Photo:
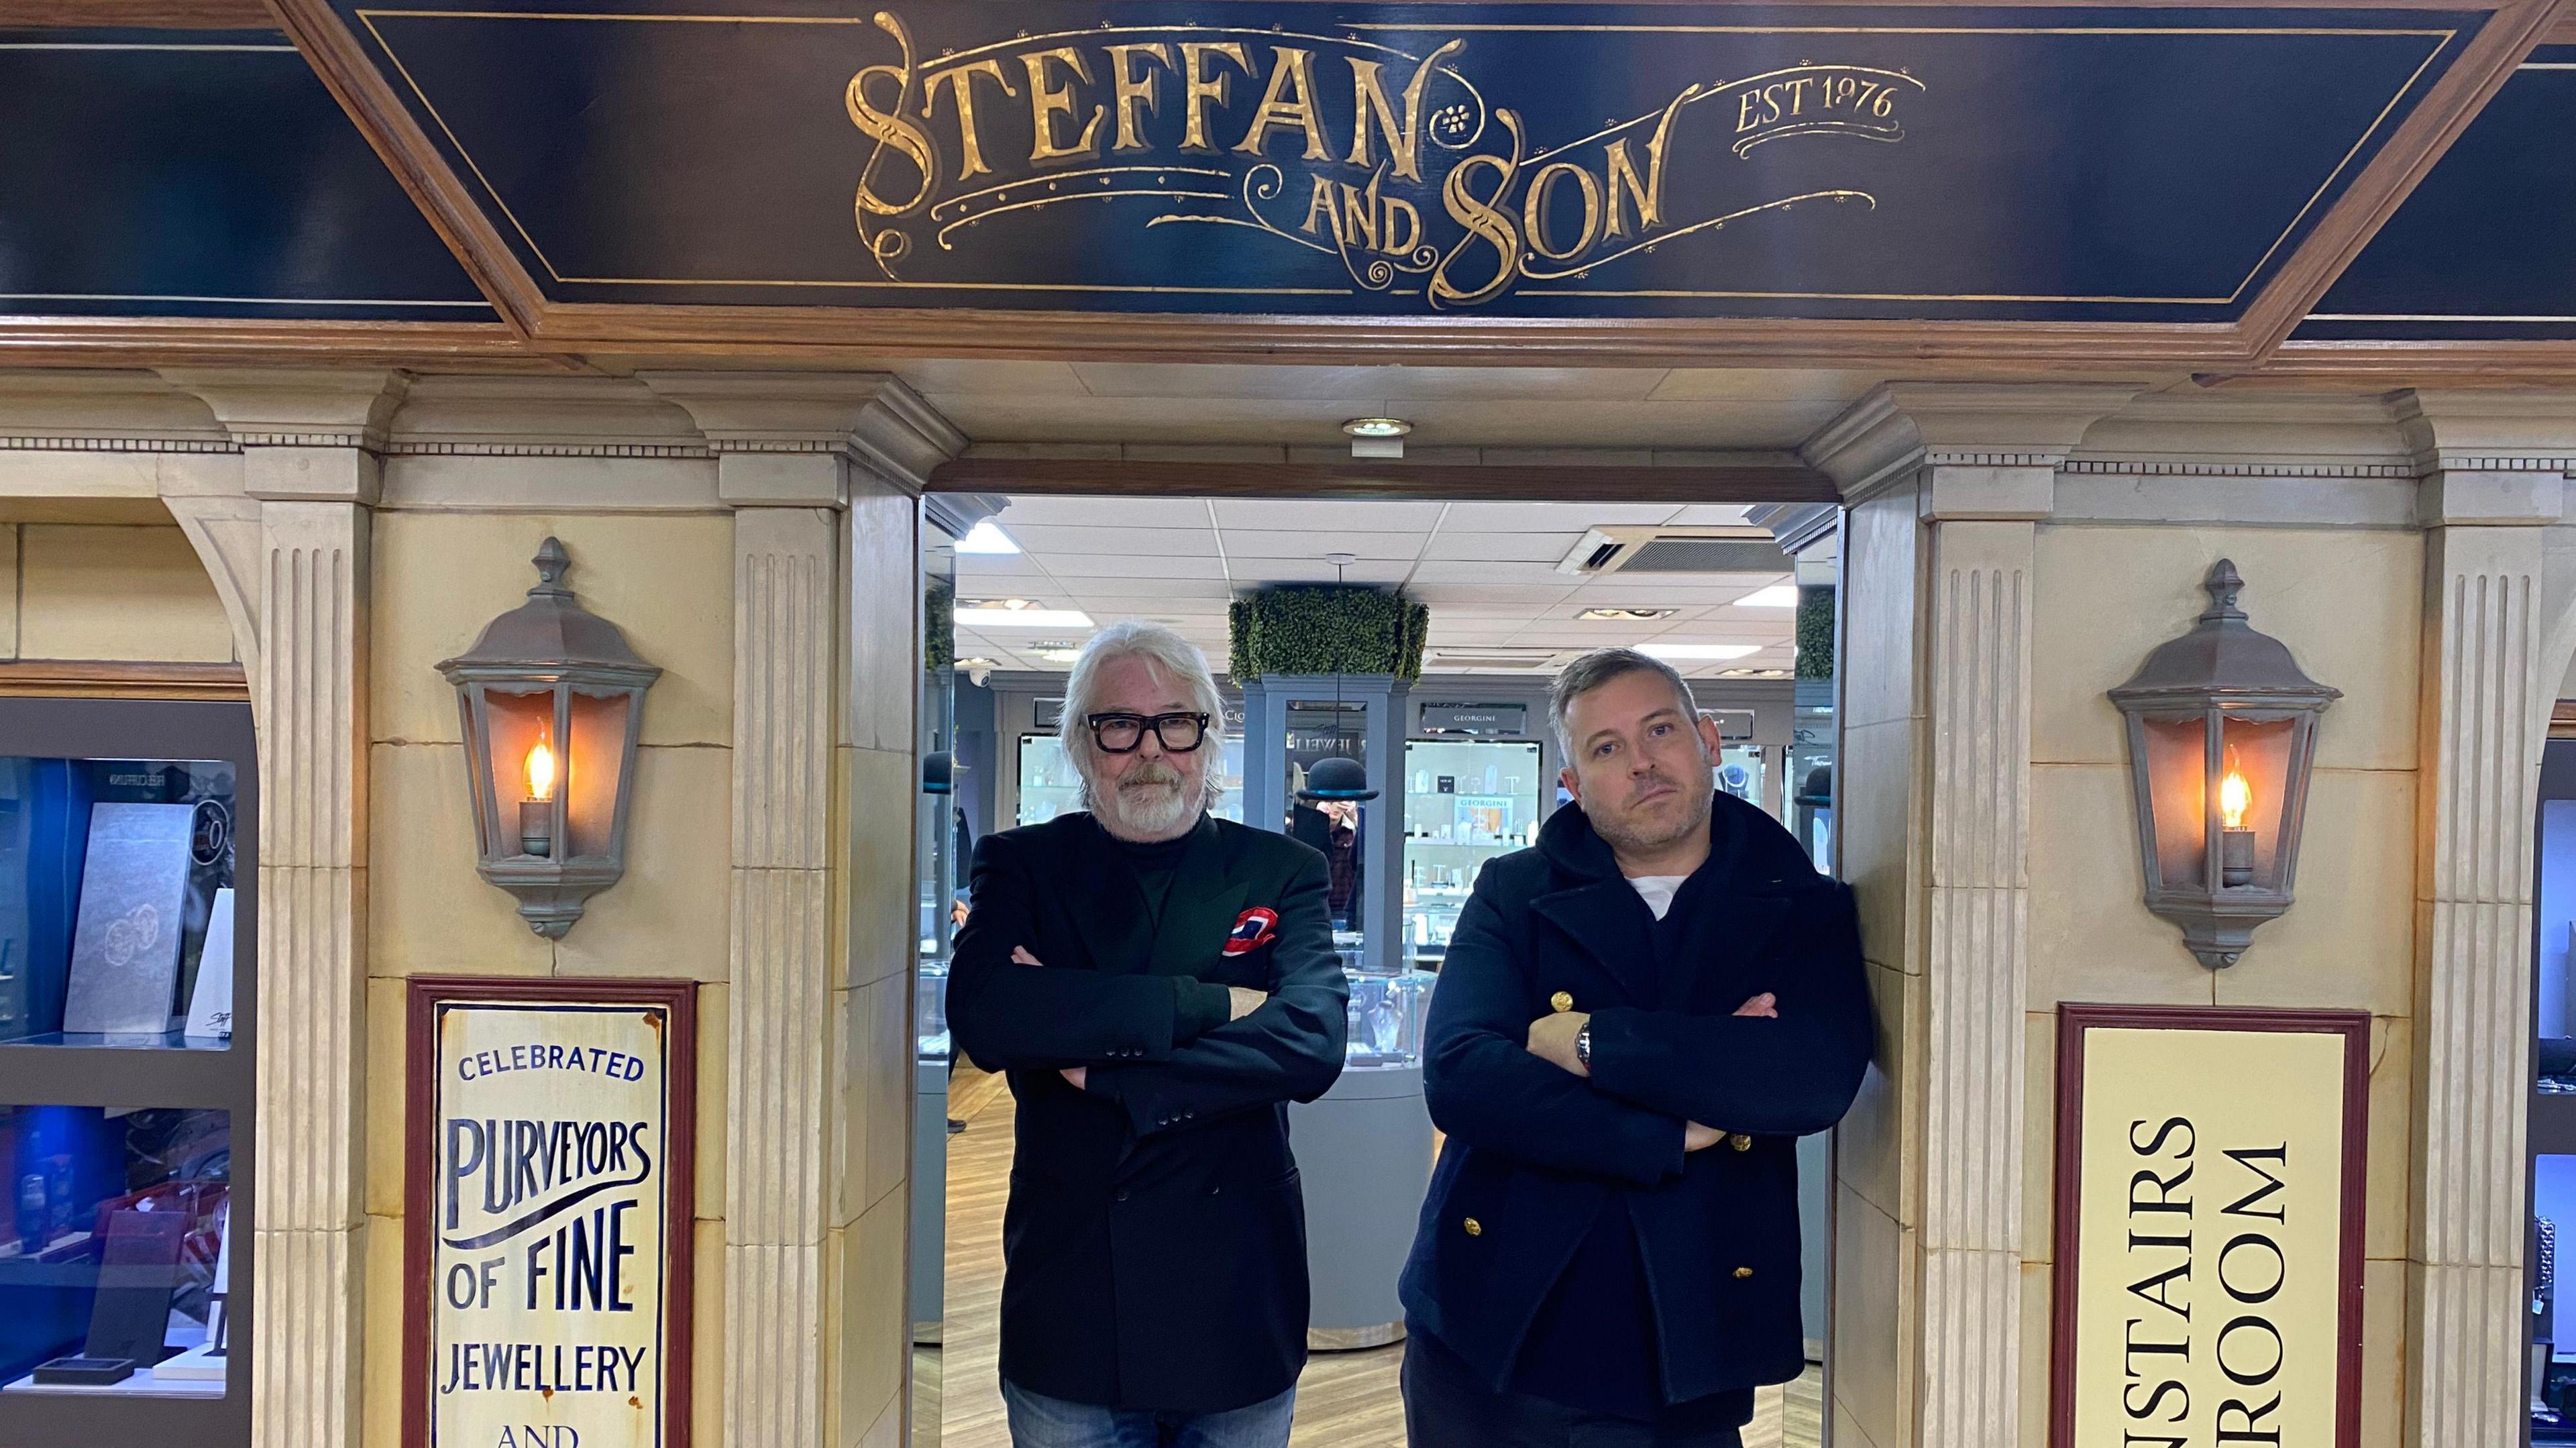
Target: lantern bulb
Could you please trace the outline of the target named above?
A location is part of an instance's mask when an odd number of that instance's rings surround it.
[[[2249,784],[2240,772],[2230,771],[2223,778],[2220,791],[2220,808],[2225,828],[2242,829],[2252,801]]]
[[[555,759],[552,751],[544,741],[540,740],[528,752],[526,767],[530,798],[542,801],[551,799],[555,781]]]

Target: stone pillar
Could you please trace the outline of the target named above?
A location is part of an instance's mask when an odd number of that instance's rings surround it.
[[[2546,420],[2528,399],[2426,394],[2399,401],[2423,474],[2417,511],[2428,536],[2419,764],[2418,960],[2408,1335],[2408,1443],[2419,1448],[2484,1448],[2521,1441],[2524,1419],[2526,1143],[2534,889],[2532,874],[2538,770],[2566,645],[2545,637],[2557,609],[2545,597],[2544,528],[2561,520],[2571,445],[2549,446],[2547,436],[2576,439],[2576,415]]]
[[[1880,1040],[1874,1073],[1839,1137],[1832,1424],[1845,1448],[1991,1448],[2017,1419],[2021,1399],[2027,871],[2032,563],[2036,522],[2052,510],[2056,469],[2090,424],[2132,396],[2127,386],[1894,385],[1875,390],[1809,445],[1809,459],[1836,479],[1850,511],[1844,546],[1845,651],[1842,657],[1842,866],[1858,893]]]
[[[902,1274],[911,1105],[910,944],[913,683],[919,672],[917,496],[931,466],[963,441],[900,383],[879,375],[646,374],[648,386],[689,411],[718,453],[718,494],[736,513],[731,989],[729,1006],[723,1423],[727,1448],[830,1448],[901,1441],[907,1323]]]
[[[253,1442],[261,1448],[339,1448],[357,1443],[365,1260],[363,1196],[368,547],[385,425],[408,384],[401,374],[316,369],[168,374],[207,403],[243,451],[245,493],[257,512],[234,506],[174,507],[222,580],[230,579],[255,634],[244,646],[260,745],[259,885],[253,1303]]]

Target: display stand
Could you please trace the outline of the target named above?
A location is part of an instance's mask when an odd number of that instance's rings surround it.
[[[1290,1107],[1292,1142],[1304,1189],[1311,1293],[1308,1344],[1313,1350],[1351,1350],[1385,1345],[1405,1335],[1397,1285],[1410,1249],[1434,1159],[1433,1133],[1423,1096],[1423,1072],[1418,1064],[1346,1070],[1322,1099]]]

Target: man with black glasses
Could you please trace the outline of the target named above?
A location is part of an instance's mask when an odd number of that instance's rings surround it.
[[[1000,1373],[1015,1448],[1285,1448],[1305,1346],[1309,1301],[1302,1201],[1285,1104],[1320,1097],[1343,1067],[1347,987],[1331,938],[1325,859],[1288,837],[1213,818],[1211,762],[1221,754],[1221,702],[1200,651],[1169,630],[1130,620],[1092,637],[1068,678],[1062,739],[1083,781],[1085,811],[984,838],[974,853],[971,914],[956,940],[947,1006],[955,1045],[979,1065],[1008,1072],[1018,1111],[1005,1241]]]

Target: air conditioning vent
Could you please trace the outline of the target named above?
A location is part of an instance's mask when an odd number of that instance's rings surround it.
[[[1590,529],[1558,566],[1560,572],[1581,575],[1619,573],[1764,575],[1790,572],[1794,564],[1766,530],[1753,527],[1694,527],[1604,526]]]

